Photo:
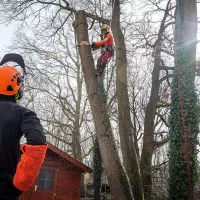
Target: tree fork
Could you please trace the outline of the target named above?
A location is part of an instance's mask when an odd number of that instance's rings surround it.
[[[125,174],[122,166],[120,162],[117,150],[115,144],[111,126],[108,114],[105,108],[101,99],[99,87],[95,73],[94,62],[91,51],[89,46],[79,46],[79,52],[81,60],[84,77],[85,78],[86,88],[88,95],[93,117],[95,127],[100,149],[106,173],[111,190],[114,199],[127,200],[133,200],[132,194],[131,194],[127,178]],[[88,28],[86,16],[86,12],[81,10],[76,12],[75,30],[77,37],[78,45],[83,41],[89,41],[88,34]]]
[[[120,25],[120,0],[113,0],[113,11],[111,27],[115,41],[116,49],[116,95],[118,103],[118,111],[119,131],[123,161],[124,166],[129,178],[129,181],[132,187],[132,192],[134,195],[135,199],[139,200],[143,200],[144,197],[141,178],[138,160],[136,149],[137,141],[134,141],[133,136],[137,139],[136,134],[134,131],[130,113],[130,106],[128,94],[127,67],[127,60],[125,40]]]

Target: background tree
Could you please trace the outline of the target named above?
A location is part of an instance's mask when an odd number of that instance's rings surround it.
[[[128,175],[132,189],[135,199],[142,199],[144,198],[139,167],[138,161],[138,157],[136,151],[134,143],[134,131],[132,122],[130,114],[130,107],[128,93],[127,69],[127,63],[126,46],[124,38],[120,25],[120,0],[113,0],[113,10],[112,21],[111,25],[115,41],[116,49],[116,93],[118,104],[118,109],[119,133],[121,145],[121,150],[123,158],[123,162],[126,172]]]
[[[154,124],[156,113],[156,107],[159,101],[159,95],[158,97],[160,86],[160,85],[163,79],[160,79],[160,72],[161,60],[162,46],[164,38],[164,34],[165,30],[168,25],[166,25],[166,20],[168,16],[170,0],[167,3],[166,8],[164,12],[164,15],[161,22],[159,31],[157,35],[157,38],[154,44],[153,43],[154,50],[153,54],[154,58],[154,65],[152,73],[152,82],[151,93],[149,101],[146,110],[145,114],[144,129],[143,146],[142,150],[140,167],[141,167],[142,180],[144,189],[145,197],[149,199],[151,198],[152,178],[151,165],[152,167],[152,157],[155,146],[154,138],[155,128],[155,124]]]

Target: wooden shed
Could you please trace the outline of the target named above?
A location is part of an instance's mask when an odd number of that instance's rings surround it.
[[[80,200],[80,191],[81,173],[92,173],[92,169],[60,150],[54,146],[48,143],[48,148],[44,163],[41,168],[40,172],[36,179],[34,184],[29,191],[25,192],[20,196],[20,200]]]

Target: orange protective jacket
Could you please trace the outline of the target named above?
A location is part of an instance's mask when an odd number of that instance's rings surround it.
[[[102,46],[109,47],[107,46],[112,46],[114,44],[114,40],[112,34],[111,35],[108,31],[108,34],[107,32],[104,39],[97,42],[96,42],[95,46],[96,48],[100,48]]]

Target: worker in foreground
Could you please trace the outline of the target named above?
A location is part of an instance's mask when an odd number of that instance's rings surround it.
[[[110,29],[108,25],[104,24],[101,29],[102,33],[104,37],[104,39],[99,41],[95,42],[92,43],[91,47],[93,50],[98,49],[101,47],[105,49],[104,50],[102,54],[100,56],[97,61],[96,70],[96,76],[101,76],[104,71],[105,68],[107,64],[109,59],[113,56],[114,56],[114,40],[112,34],[110,33]]]
[[[43,129],[37,116],[34,112],[17,104],[17,101],[23,97],[23,87],[24,77],[14,66],[1,66],[5,63],[9,61],[15,62],[23,68],[25,74],[25,66],[23,58],[17,54],[6,54],[0,64],[0,200],[17,200],[23,191],[27,191],[32,186],[37,175],[44,160],[47,148],[46,140]],[[20,156],[20,138],[24,135],[28,143],[21,145],[21,159],[19,162]]]

